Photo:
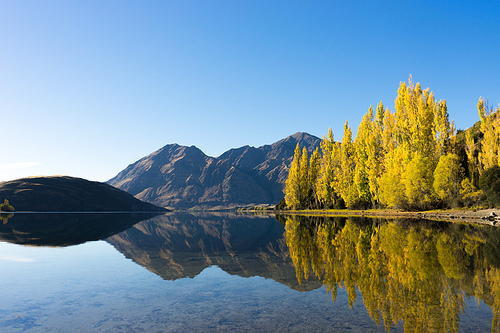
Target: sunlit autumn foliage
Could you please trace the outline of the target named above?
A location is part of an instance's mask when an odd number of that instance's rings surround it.
[[[437,101],[429,88],[423,90],[419,83],[414,84],[410,76],[409,82],[400,82],[394,112],[379,102],[375,112],[371,106],[363,117],[354,138],[350,126],[346,120],[342,141],[335,141],[331,128],[323,139],[320,152],[315,152],[309,159],[307,151],[297,146],[284,191],[286,206],[290,209],[341,208],[357,208],[386,207],[413,210],[467,206],[496,202],[495,200],[487,200],[483,192],[478,188],[481,175],[484,171],[500,164],[500,118],[481,97],[477,105],[480,119],[480,128],[474,127],[458,135],[453,121],[449,119],[446,100]]]

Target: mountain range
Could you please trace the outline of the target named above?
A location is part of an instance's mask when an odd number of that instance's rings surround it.
[[[162,207],[177,209],[201,209],[230,208],[276,204],[284,198],[283,189],[297,143],[311,153],[320,146],[321,139],[306,133],[299,132],[272,144],[259,147],[245,146],[229,150],[218,157],[210,157],[194,146],[189,147],[176,144],[169,144],[130,165],[106,183],[131,194],[143,201]]]

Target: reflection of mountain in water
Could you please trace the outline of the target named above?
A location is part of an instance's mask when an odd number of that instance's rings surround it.
[[[139,222],[157,215],[149,213],[15,213],[9,219],[5,219],[4,223],[0,223],[0,240],[23,245],[50,246],[65,246],[74,245],[90,241],[103,239],[127,229]]]
[[[128,258],[167,280],[173,280],[186,277],[194,277],[210,265],[216,265],[228,273],[244,277],[259,276],[272,279],[300,291],[311,290],[320,287],[321,283],[315,278],[301,284],[297,280],[295,270],[284,240],[284,227],[274,217],[231,214],[185,214],[166,214],[138,224],[128,230],[107,239],[113,246]]]

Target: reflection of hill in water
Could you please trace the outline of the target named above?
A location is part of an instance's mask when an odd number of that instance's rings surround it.
[[[244,277],[259,276],[272,279],[300,291],[316,289],[322,285],[318,279],[311,279],[301,284],[297,281],[296,272],[289,254],[284,237],[284,227],[275,218],[268,216],[256,216],[232,214],[189,214],[166,214],[135,225],[128,230],[107,239],[113,246],[128,258],[167,280],[173,280],[186,277],[194,277],[210,265],[216,265],[228,273]]]
[[[103,239],[127,229],[139,222],[157,215],[148,213],[16,213],[11,217],[0,224],[0,240],[23,245],[48,246],[66,246],[80,244],[85,242]]]

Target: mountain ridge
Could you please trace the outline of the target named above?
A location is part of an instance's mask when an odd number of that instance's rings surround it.
[[[231,149],[216,157],[207,156],[196,146],[183,146],[176,144],[169,144],[129,165],[106,183],[128,192],[141,200],[163,207],[178,209],[186,209],[231,208],[254,205],[272,205],[278,203],[283,197],[283,187],[297,142],[311,152],[320,145],[320,139],[307,133],[298,132],[290,136],[271,144],[258,147],[246,146]]]

